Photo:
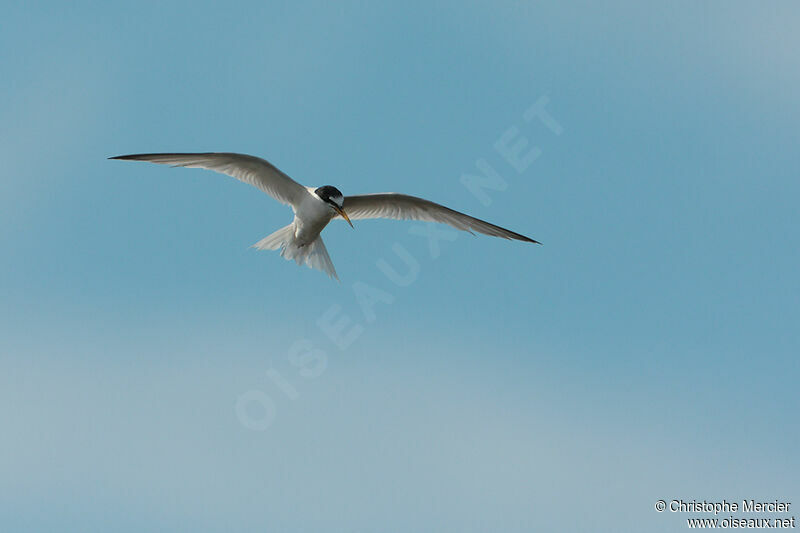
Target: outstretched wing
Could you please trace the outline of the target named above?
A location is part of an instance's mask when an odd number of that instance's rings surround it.
[[[294,206],[299,205],[303,196],[307,191],[303,186],[293,180],[266,160],[253,156],[234,153],[158,153],[156,154],[137,154],[112,157],[109,159],[144,161],[181,167],[202,168],[211,170],[231,176],[241,181],[257,187],[283,204]]]
[[[457,229],[470,232],[474,231],[492,236],[541,244],[530,238],[487,222],[456,211],[436,203],[417,197],[395,193],[378,193],[344,197],[343,209],[351,219],[373,219],[377,218],[400,219],[408,219],[447,224]]]

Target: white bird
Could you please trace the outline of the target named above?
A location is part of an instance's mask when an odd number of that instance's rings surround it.
[[[179,167],[202,168],[226,174],[260,189],[280,202],[291,207],[295,215],[292,223],[264,238],[252,247],[262,250],[280,250],[281,256],[288,260],[294,260],[299,264],[323,271],[333,278],[339,280],[320,234],[332,219],[342,217],[353,227],[351,220],[383,218],[394,219],[409,219],[447,224],[457,229],[472,233],[474,231],[492,236],[540,244],[538,241],[421,198],[395,193],[380,193],[344,197],[337,188],[329,185],[316,188],[302,186],[264,159],[249,155],[233,153],[158,153],[116,156],[108,159],[145,161]]]

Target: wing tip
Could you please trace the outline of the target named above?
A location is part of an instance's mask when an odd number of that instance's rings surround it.
[[[128,155],[120,155],[116,156],[108,157],[108,160],[138,160],[145,156],[150,155],[148,154],[130,154]]]
[[[518,233],[508,231],[513,235],[504,237],[504,238],[519,240],[524,242],[528,242],[534,244],[542,245],[542,243],[538,241]]]
[[[216,153],[210,152],[185,153],[177,152],[165,152],[163,153],[143,153],[122,155],[109,157],[108,159],[115,160],[135,160],[155,162],[154,158],[177,157],[201,157],[211,155],[216,155]],[[240,156],[244,154],[236,154]]]

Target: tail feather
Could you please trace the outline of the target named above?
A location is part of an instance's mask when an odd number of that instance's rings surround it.
[[[306,247],[310,249],[306,256],[305,263],[311,268],[320,270],[326,273],[332,278],[338,281],[339,279],[321,236],[319,236],[311,244]]]
[[[295,228],[293,223],[276,231],[252,246],[260,250],[275,250],[280,249],[281,256],[288,260],[294,260],[299,265],[305,265],[310,268],[320,270],[326,273],[332,278],[338,281],[339,279],[321,236],[308,244],[301,246],[295,243]]]
[[[294,240],[295,227],[293,223],[278,230],[257,242],[252,247],[261,250],[273,250],[282,249]]]

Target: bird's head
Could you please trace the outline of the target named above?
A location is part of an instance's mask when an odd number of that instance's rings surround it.
[[[314,191],[318,198],[328,205],[332,209],[349,223],[353,227],[352,223],[343,208],[344,198],[343,194],[335,187],[328,185],[326,185],[318,188]]]

